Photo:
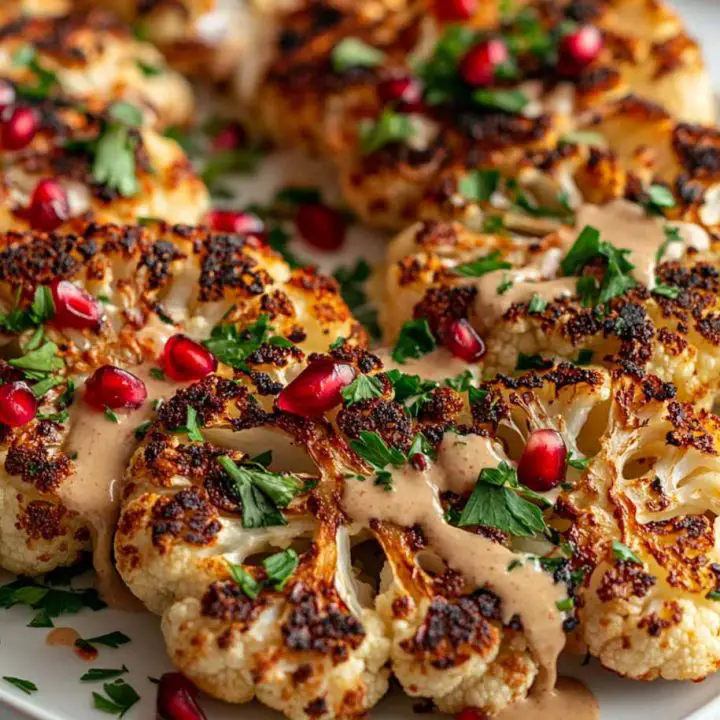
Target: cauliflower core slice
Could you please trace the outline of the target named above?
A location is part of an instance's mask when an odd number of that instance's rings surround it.
[[[0,488],[7,510],[0,525],[0,565],[15,572],[33,576],[76,561],[81,552],[99,544],[98,532],[112,533],[116,509],[108,500],[112,485],[122,475],[136,442],[134,434],[152,412],[152,402],[172,394],[178,386],[150,369],[158,365],[166,340],[178,332],[205,341],[217,325],[222,326],[218,355],[238,368],[226,367],[227,376],[241,375],[270,397],[278,391],[278,383],[292,377],[305,353],[325,349],[328,337],[345,336],[362,345],[366,336],[343,303],[336,283],[309,270],[292,270],[256,236],[213,235],[205,228],[156,224],[151,227],[77,225],[73,234],[5,233],[0,243],[0,314],[7,319],[0,339],[4,347],[1,375],[5,382],[25,380],[39,396],[38,416],[23,427],[0,427]],[[114,416],[90,409],[83,398],[85,378],[104,364],[126,368],[144,380],[149,399],[135,412],[118,411]],[[56,281],[70,282],[87,292],[91,303],[102,310],[96,326],[76,330],[56,324],[45,301]],[[100,443],[106,443],[93,471],[88,455],[98,455]],[[82,487],[97,480],[92,493]],[[110,573],[108,549],[105,568]]]

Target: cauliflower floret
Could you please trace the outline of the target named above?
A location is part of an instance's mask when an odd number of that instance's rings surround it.
[[[106,5],[105,9],[96,8],[88,12],[53,13],[46,7],[42,13],[22,13],[21,8],[0,34],[0,62],[3,79],[10,81],[21,89],[32,89],[49,81],[40,72],[51,74],[52,81],[38,96],[62,97],[85,107],[92,112],[103,112],[112,102],[129,101],[142,109],[146,123],[160,128],[189,124],[194,112],[194,100],[189,82],[168,67],[161,53],[149,43],[140,41],[108,11]]]
[[[84,112],[68,105],[65,99],[48,99],[29,103],[38,111],[39,129],[28,146],[15,152],[0,151],[3,167],[0,173],[0,232],[13,228],[24,229],[33,226],[32,194],[39,182],[52,177],[61,187],[67,196],[67,208],[56,211],[58,226],[63,219],[80,217],[104,223],[135,223],[141,218],[167,219],[175,223],[197,224],[201,221],[209,207],[209,192],[176,141],[158,135],[153,129],[137,127],[141,115],[139,109],[125,103],[114,104],[101,114]]]
[[[82,551],[93,547],[94,519],[71,506],[63,494],[83,470],[83,457],[73,458],[77,427],[84,427],[83,383],[89,374],[108,363],[128,369],[144,379],[150,397],[137,414],[120,412],[115,445],[106,449],[106,462],[117,455],[124,469],[134,446],[133,432],[151,413],[150,403],[173,392],[173,382],[156,378],[149,369],[158,363],[167,339],[179,332],[201,341],[208,339],[217,325],[212,347],[221,361],[236,366],[225,368],[272,394],[280,379],[287,381],[305,354],[327,348],[328,339],[341,335],[354,344],[366,343],[366,335],[349,313],[335,282],[308,269],[292,269],[256,236],[213,235],[205,228],[156,224],[149,228],[77,224],[71,234],[5,233],[0,240],[0,315],[5,319],[1,340],[4,347],[3,380],[31,383],[40,397],[37,417],[17,429],[0,426],[0,485],[7,510],[0,526],[0,565],[31,576],[74,562]],[[88,293],[87,301],[100,312],[97,325],[76,330],[54,323],[45,303],[55,281],[71,282]],[[27,353],[32,337],[43,351],[27,369],[12,364]],[[96,422],[108,423],[100,411]],[[31,370],[39,363],[40,376]]]
[[[616,201],[603,207],[584,206],[578,211],[575,231],[563,228],[537,239],[526,230],[512,235],[503,232],[475,234],[454,223],[428,221],[405,232],[390,244],[384,282],[378,277],[375,287],[382,287],[380,320],[387,342],[394,342],[407,321],[425,318],[438,342],[446,345],[452,321],[466,317],[482,337],[487,349],[482,361],[486,374],[512,371],[526,362],[542,363],[540,356],[615,364],[625,367],[643,368],[677,385],[682,398],[708,404],[717,392],[718,341],[715,329],[720,287],[713,264],[717,249],[703,228],[685,223],[665,223],[625,201]],[[614,290],[602,304],[581,283],[599,286],[606,274],[606,260],[594,251],[566,277],[562,271],[576,241],[586,227],[598,227],[600,240],[618,250],[629,249],[630,281]]]

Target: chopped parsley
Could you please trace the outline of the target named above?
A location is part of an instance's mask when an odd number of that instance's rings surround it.
[[[653,184],[647,188],[647,200],[645,205],[648,212],[652,214],[662,214],[663,209],[675,208],[676,202],[672,192],[669,188],[663,185]]]
[[[589,145],[597,145],[601,146],[607,144],[604,136],[599,133],[590,131],[571,131],[560,138],[560,144],[566,144]]]
[[[617,540],[613,540],[612,549],[613,554],[618,560],[623,561],[631,562],[636,564],[643,565],[643,562],[634,553],[630,548]]]
[[[257,169],[263,154],[259,150],[252,148],[239,148],[232,150],[227,150],[209,155],[202,169],[201,176],[211,193],[215,194],[220,190],[219,183],[226,174],[245,174],[252,173]]]
[[[275,590],[282,591],[290,578],[295,572],[299,564],[299,558],[297,553],[292,547],[266,558],[263,562],[263,566],[266,572],[268,581]]]
[[[382,63],[386,57],[384,52],[371,46],[359,39],[350,37],[343,40],[334,47],[331,57],[332,65],[335,71],[340,73],[352,68],[359,67],[374,67]]]
[[[457,98],[462,98],[468,94],[468,89],[461,77],[459,71],[459,64],[467,52],[477,41],[477,35],[472,28],[462,25],[449,25],[444,31],[435,46],[431,56],[418,70],[425,89],[424,98],[429,105],[437,105],[450,102]]]
[[[204,438],[200,430],[197,420],[197,410],[191,406],[187,406],[186,428],[187,434],[189,439],[194,442],[204,442]]]
[[[165,372],[161,368],[157,367],[152,367],[149,372],[152,377],[161,381],[166,379]]]
[[[444,385],[453,389],[460,393],[467,392],[472,385],[474,380],[474,376],[470,370],[467,370],[453,378],[446,378],[444,381]]]
[[[418,375],[413,375],[407,374],[395,369],[390,369],[386,374],[393,386],[394,392],[394,400],[404,405],[410,415],[417,416],[422,406],[430,400],[431,392],[438,386],[437,382],[423,379]]]
[[[537,293],[533,293],[530,300],[528,304],[528,313],[541,313],[546,309],[548,302],[547,300],[543,298]]]
[[[513,281],[507,273],[504,273],[501,281],[498,285],[496,289],[497,294],[503,295],[514,285]]]
[[[485,468],[480,473],[475,487],[456,524],[460,526],[481,525],[493,527],[516,537],[530,536],[547,530],[541,510],[538,506],[520,496],[519,491],[528,491],[518,483],[516,471],[503,461],[497,468]]]
[[[585,471],[589,465],[590,458],[577,458],[573,457],[573,453],[571,451],[569,455],[567,461],[569,466],[577,470],[581,471]]]
[[[114,410],[107,406],[105,406],[104,411],[105,418],[110,421],[114,423],[119,424],[120,420],[117,414]]]
[[[117,669],[92,668],[80,677],[80,682],[97,682],[116,678],[128,672],[128,668],[124,665],[121,668]]]
[[[521,90],[506,90],[478,89],[473,94],[473,98],[476,103],[484,107],[509,113],[517,114],[522,112],[529,102],[527,97]]]
[[[243,524],[245,528],[254,528],[286,525],[287,521],[278,509],[287,507],[295,496],[303,490],[301,483],[292,475],[271,472],[260,465],[237,465],[229,456],[220,456],[218,461],[233,483],[242,504],[243,516]]]
[[[42,66],[38,59],[36,49],[30,45],[26,45],[19,48],[12,56],[12,63],[14,67],[25,67],[33,73],[35,81],[34,85],[19,85],[16,90],[21,97],[34,100],[42,100],[47,98],[58,83],[58,79],[56,73]]]
[[[348,405],[381,396],[383,392],[382,384],[377,377],[361,374],[350,384],[343,388],[341,392],[343,398]]]
[[[369,155],[390,144],[398,143],[407,144],[414,134],[414,128],[411,118],[405,114],[397,113],[387,106],[377,121],[367,119],[362,121],[359,127],[359,141],[360,149],[363,155]]]
[[[248,597],[253,600],[257,598],[263,588],[262,583],[258,582],[251,573],[246,570],[240,565],[228,564],[228,569],[233,580]]]
[[[500,171],[491,169],[477,169],[466,174],[458,181],[458,192],[467,200],[475,202],[484,202],[488,201],[497,189],[500,179]]]
[[[509,269],[513,266],[508,262],[501,259],[501,252],[495,251],[486,256],[472,261],[455,266],[452,270],[454,274],[466,277],[480,277],[492,271],[504,269]]]
[[[574,364],[581,366],[586,366],[592,363],[594,353],[592,350],[584,349],[579,351],[578,357]]]
[[[553,366],[553,362],[538,355],[527,355],[523,353],[519,353],[519,354],[516,366],[516,370],[520,371],[533,370],[543,370],[548,369]]]
[[[252,324],[243,330],[239,330],[235,324],[221,324],[212,329],[210,338],[204,341],[204,345],[213,353],[218,360],[232,367],[247,370],[245,362],[247,358],[265,343],[280,346],[289,347],[293,344],[283,337],[272,335],[272,329],[269,324],[269,315],[263,314]]]
[[[164,74],[164,70],[157,66],[148,63],[139,59],[135,61],[138,68],[144,76],[150,78],[159,76]]]
[[[28,680],[10,676],[3,676],[2,679],[28,695],[30,695],[38,691],[38,688],[36,684]]]
[[[400,335],[392,352],[392,357],[395,362],[403,364],[410,358],[417,359],[431,352],[436,348],[437,344],[426,319],[422,318],[415,320],[410,320],[405,322],[401,330]]]
[[[121,678],[111,683],[104,683],[103,688],[105,696],[93,691],[94,708],[106,713],[115,715],[120,718],[124,717],[131,708],[140,701],[140,697],[134,689]]]
[[[720,601],[720,590],[714,590],[709,592],[708,592],[706,596],[706,599],[714,601]]]
[[[652,290],[652,294],[660,296],[671,299],[676,299],[681,293],[681,289],[677,287],[661,283],[657,283]]]
[[[30,328],[39,326],[43,324],[54,316],[54,305],[50,289],[45,286],[38,286],[35,290],[33,301],[28,310],[20,310],[19,304],[21,288],[18,288],[16,299],[13,309],[7,314],[0,314],[0,328],[13,333],[20,333]]]
[[[149,420],[142,423],[134,429],[134,435],[137,440],[143,440],[148,431],[152,424]]]
[[[115,649],[132,641],[128,636],[121,632],[116,631],[105,635],[86,638],[80,638],[75,641],[75,646],[81,649],[88,650],[94,650],[96,645],[99,645],[110,648]]]
[[[31,350],[18,358],[12,358],[7,362],[12,366],[22,370],[27,379],[37,381],[42,381],[47,380],[48,376],[62,370],[65,366],[64,362],[58,354],[59,348],[54,342],[46,341],[40,347]]]
[[[574,608],[575,604],[574,598],[569,597],[562,600],[557,601],[556,604],[557,609],[562,612],[569,611]]]
[[[373,467],[376,474],[375,483],[382,486],[388,491],[392,490],[392,479],[391,472],[387,470],[387,466],[399,467],[407,462],[406,456],[398,449],[388,445],[377,432],[361,431],[359,439],[349,441],[350,445],[355,452]]]
[[[606,259],[606,268],[601,283],[591,276],[579,277],[577,285],[577,292],[586,307],[603,304],[635,287],[637,281],[629,274],[635,267],[626,257],[631,251],[624,249],[618,249],[610,243],[601,240],[599,231],[591,226],[585,226],[561,263],[561,268],[564,275],[578,275],[589,262],[599,256]]]

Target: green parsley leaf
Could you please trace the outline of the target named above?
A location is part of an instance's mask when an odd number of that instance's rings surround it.
[[[159,76],[164,74],[164,69],[154,65],[149,64],[142,60],[136,60],[136,64],[143,75],[144,76],[150,78]]]
[[[40,610],[27,625],[27,627],[40,628],[50,628],[54,627],[53,621],[46,610]]]
[[[314,187],[289,186],[281,189],[276,193],[273,203],[273,207],[287,208],[291,211],[295,210],[300,206],[308,204],[322,204],[322,195],[319,189]]]
[[[109,407],[107,405],[104,409],[104,414],[106,419],[114,423],[119,424],[120,422],[119,418],[116,412]]]
[[[135,438],[140,441],[143,440],[148,431],[152,424],[152,421],[147,420],[135,428],[134,433]]]
[[[537,293],[533,293],[530,300],[528,304],[528,313],[541,313],[546,309],[548,302],[547,300],[543,298]]]
[[[30,45],[26,45],[19,48],[12,56],[12,64],[16,67],[25,67],[29,69],[35,77],[35,84],[31,86],[25,85],[19,85],[16,89],[17,93],[22,97],[27,99],[38,100],[46,99],[57,84],[58,81],[56,73],[42,66],[37,57],[36,49]]]
[[[474,380],[474,376],[470,370],[467,370],[453,378],[446,378],[443,384],[461,393],[468,391]]]
[[[141,110],[136,106],[126,101],[119,101],[114,103],[109,107],[108,112],[109,116],[114,120],[121,122],[130,127],[140,127],[143,122],[143,115]]]
[[[250,573],[241,566],[228,563],[228,569],[233,580],[244,593],[248,597],[253,600],[257,598],[262,589],[262,583],[258,582],[251,573]]]
[[[45,286],[39,286],[35,289],[33,302],[30,308],[31,317],[34,324],[40,325],[53,318],[55,313],[55,309],[51,291],[49,287]]]
[[[197,442],[203,442],[205,441],[197,422],[197,411],[195,408],[188,405],[187,409],[186,426],[188,438],[192,441]]]
[[[500,179],[500,171],[491,169],[477,169],[466,174],[458,181],[458,192],[467,200],[475,202],[485,202],[489,200],[492,195],[497,189]]]
[[[681,289],[677,287],[661,283],[657,283],[652,290],[652,294],[664,297],[671,299],[676,299],[681,293]]]
[[[483,525],[494,527],[515,537],[529,536],[544,531],[546,527],[541,510],[534,504],[520,497],[512,488],[519,488],[515,470],[503,461],[497,468],[486,468],[481,471],[475,488],[457,522],[458,526]]]
[[[406,321],[401,330],[400,335],[392,352],[392,357],[395,362],[403,364],[410,358],[419,358],[433,351],[436,347],[437,343],[430,330],[429,324],[426,319],[422,318],[421,319]]]
[[[613,540],[612,549],[613,554],[618,560],[630,562],[641,565],[643,565],[643,563],[634,553],[630,548],[617,540]]]
[[[218,182],[227,174],[249,174],[255,172],[262,158],[262,154],[259,150],[250,148],[240,148],[233,150],[228,150],[210,155],[207,159],[201,173],[201,177],[212,193],[218,188]]]
[[[516,366],[516,370],[520,371],[533,370],[535,369],[540,370],[548,369],[553,366],[553,361],[546,359],[539,355],[527,355],[523,353],[519,353],[518,360]]]
[[[501,233],[504,229],[504,222],[502,217],[498,216],[486,216],[483,220],[482,229],[481,227],[483,233],[494,234]]]
[[[430,458],[435,458],[436,452],[434,448],[423,433],[417,433],[414,437],[408,452],[408,459],[418,454],[424,455]]]
[[[580,471],[585,471],[589,465],[590,461],[590,458],[577,458],[573,457],[573,453],[571,451],[568,457],[568,465],[573,468]]]
[[[58,354],[58,346],[53,342],[47,341],[40,347],[20,357],[11,359],[7,362],[12,366],[23,370],[27,376],[33,379],[44,379],[46,374],[58,371],[64,369],[64,363]]]
[[[122,197],[133,197],[141,190],[136,174],[135,150],[136,146],[136,138],[130,136],[128,127],[120,123],[108,123],[101,133],[95,146],[94,160],[92,170],[95,181],[117,191]]]
[[[585,366],[590,365],[593,359],[594,353],[592,350],[584,349],[579,352],[577,360],[576,359],[575,364],[581,366]]]
[[[501,269],[509,269],[513,266],[508,262],[501,259],[501,254],[498,250],[486,256],[473,261],[457,265],[451,270],[454,274],[466,277],[479,277],[493,271]]]
[[[437,382],[422,379],[419,375],[413,375],[407,374],[393,368],[385,373],[392,383],[394,390],[394,399],[405,406],[411,416],[416,416],[424,404],[429,401],[432,390],[439,386]]]
[[[165,373],[161,368],[157,367],[152,367],[149,372],[152,377],[161,381],[166,379]]]
[[[707,593],[706,598],[707,599],[714,601],[720,601],[720,590],[714,590]]]
[[[599,133],[590,131],[571,131],[560,138],[560,143],[563,144],[590,145],[605,146],[607,143],[603,135]]]
[[[273,456],[272,450],[267,450],[260,454],[251,458],[251,462],[258,465],[268,468],[272,462]]]
[[[648,187],[647,194],[648,198],[646,206],[649,212],[656,214],[660,214],[663,209],[675,207],[676,202],[672,192],[669,188],[663,185],[653,184]]]
[[[569,611],[574,608],[575,604],[574,598],[569,597],[562,600],[557,601],[556,604],[557,609],[562,612]]]
[[[118,669],[112,669],[92,668],[80,677],[80,682],[97,682],[116,678],[128,672],[128,668],[124,665]]]
[[[356,378],[351,384],[342,389],[341,394],[346,403],[349,405],[365,400],[371,399],[382,395],[382,385],[377,377],[361,374],[356,377]]]
[[[397,467],[402,466],[407,460],[401,451],[388,445],[384,440],[377,432],[361,431],[359,439],[349,441],[350,445],[355,452],[359,455],[376,470],[381,470],[390,465]]]
[[[514,284],[512,279],[505,272],[501,281],[498,285],[496,289],[497,294],[504,295]]]
[[[562,259],[560,266],[564,276],[578,275],[584,267],[594,258],[599,254],[600,240],[600,231],[589,225],[583,228],[565,257]]]
[[[677,227],[665,225],[664,228],[665,239],[659,248],[656,254],[656,262],[660,263],[667,250],[669,245],[674,242],[682,242],[683,240]]]
[[[88,649],[94,649],[94,646],[99,645],[110,648],[115,649],[132,641],[128,636],[121,632],[116,631],[104,635],[87,638],[80,638],[75,641],[75,646],[79,648]]]
[[[361,121],[359,128],[359,141],[360,149],[363,155],[369,155],[390,144],[397,143],[407,144],[415,132],[411,119],[407,114],[397,113],[387,106],[378,120],[374,121],[368,119]]]
[[[64,378],[59,375],[52,375],[32,385],[31,389],[35,397],[39,398],[43,396],[52,388],[62,384],[64,382]]]
[[[3,676],[2,679],[28,695],[30,695],[38,691],[38,688],[36,684],[28,680],[10,676]]]
[[[479,105],[489,108],[509,113],[516,114],[521,113],[524,108],[528,105],[529,101],[526,95],[521,90],[504,90],[478,89],[473,94],[473,100]]]
[[[275,590],[282,591],[289,580],[296,570],[299,564],[299,558],[297,552],[291,548],[268,557],[263,561],[263,565],[267,574],[268,580]]]
[[[120,718],[124,717],[127,713],[141,698],[134,689],[121,678],[112,683],[106,683],[102,686],[107,697],[95,692],[92,693],[95,709],[99,710],[106,713],[115,715]]]
[[[349,37],[338,43],[333,49],[331,56],[332,65],[335,72],[341,73],[351,68],[360,67],[374,67],[382,63],[386,57],[384,52],[367,44],[358,38]]]

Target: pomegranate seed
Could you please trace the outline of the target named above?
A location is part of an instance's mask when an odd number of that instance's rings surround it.
[[[479,0],[435,0],[434,7],[434,12],[437,19],[441,22],[446,23],[450,23],[468,19],[472,17],[477,12],[479,4]]]
[[[355,370],[352,366],[329,359],[320,359],[313,362],[306,368],[287,386],[278,394],[277,405],[280,410],[294,414],[309,417],[320,415],[338,405],[342,402],[341,391],[355,379]]]
[[[157,714],[163,720],[206,720],[206,716],[197,703],[197,689],[182,673],[167,673],[162,675],[158,686],[157,701]]]
[[[112,365],[104,365],[96,370],[87,380],[85,384],[85,401],[91,406],[99,410],[107,408],[114,409],[126,408],[137,409],[144,403],[148,395],[146,386],[140,378],[127,371]]]
[[[6,81],[0,79],[0,112],[10,105],[15,101],[16,95],[14,88]]]
[[[66,280],[54,280],[50,287],[52,295],[55,311],[53,322],[57,327],[78,329],[95,328],[99,325],[103,312],[101,303],[83,289]]]
[[[455,715],[455,720],[487,720],[488,716],[481,710],[477,708],[466,708],[461,711]]]
[[[37,410],[37,400],[29,386],[25,382],[17,381],[0,385],[0,423],[12,427],[17,427],[27,424],[35,417]]]
[[[529,437],[517,468],[518,478],[521,483],[534,491],[543,492],[550,490],[558,485],[565,479],[566,471],[567,450],[562,437],[557,431],[549,429],[534,430]]]
[[[182,334],[176,334],[166,342],[161,360],[162,367],[166,375],[173,380],[180,382],[198,380],[215,371],[218,365],[217,359],[207,348]]]
[[[423,107],[422,96],[422,89],[420,84],[415,78],[409,77],[398,77],[396,78],[390,78],[382,82],[378,87],[378,95],[383,104],[394,104],[398,110],[408,112],[416,112],[421,111]]]
[[[594,25],[584,25],[564,37],[561,42],[559,53],[558,69],[564,74],[569,76],[578,75],[583,69],[597,58],[603,48],[604,42],[602,34]]]
[[[313,247],[325,251],[333,251],[339,249],[345,241],[347,226],[346,220],[340,212],[319,203],[301,205],[296,216],[296,226],[302,238]]]
[[[483,357],[486,351],[486,347],[484,342],[467,319],[461,318],[451,322],[444,336],[444,343],[447,348],[453,355],[462,359],[469,363],[477,362]]]
[[[25,217],[32,227],[34,229],[46,232],[50,232],[56,229],[69,218],[70,214],[69,204],[66,192],[58,182],[52,179],[45,179],[38,182],[31,196],[29,205],[24,212]]]
[[[247,140],[247,134],[244,127],[240,123],[233,122],[222,128],[214,137],[211,143],[211,148],[212,152],[229,151],[234,150],[245,145]]]
[[[212,210],[207,214],[207,222],[211,229],[217,232],[221,232],[239,234],[246,234],[259,233],[263,232],[264,228],[263,222],[255,215],[238,211]]]
[[[473,87],[487,86],[493,82],[497,68],[510,58],[506,44],[501,39],[491,39],[475,46],[467,52],[460,64],[460,72],[465,81]]]
[[[15,151],[20,150],[27,146],[33,139],[39,128],[39,122],[37,114],[32,108],[22,107],[16,107],[0,124],[0,148],[9,151]]]

